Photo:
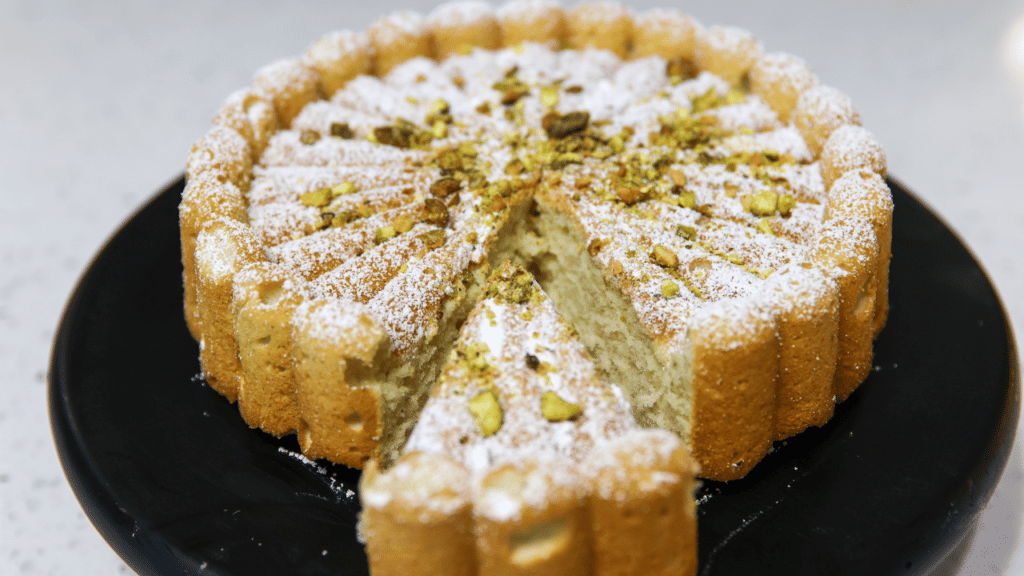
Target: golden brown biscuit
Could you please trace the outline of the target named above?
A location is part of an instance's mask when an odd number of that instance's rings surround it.
[[[466,54],[474,48],[493,49],[501,47],[501,29],[496,16],[488,3],[471,0],[463,0],[447,3],[437,7],[428,17],[434,43],[434,52],[440,61],[452,54]]]
[[[203,374],[210,386],[233,402],[237,399],[241,375],[241,367],[234,332],[231,305],[234,275],[245,266],[266,257],[250,228],[234,219],[220,218],[208,222],[197,237],[195,250],[196,288],[196,306],[199,312],[200,328],[202,337],[200,343],[200,358]]]
[[[443,456],[435,454],[409,453],[404,456],[386,474],[382,474],[375,461],[371,461],[363,473],[360,483],[360,493],[364,508],[361,523],[361,531],[366,543],[371,572],[375,576],[407,576],[411,567],[421,576],[474,576],[478,575],[473,526],[474,522],[471,494],[471,476],[463,466]]]
[[[307,65],[298,60],[283,60],[260,69],[253,80],[253,90],[272,103],[281,127],[286,128],[290,127],[292,119],[309,103],[323,97],[319,74]]]
[[[395,12],[376,21],[367,29],[366,33],[374,50],[376,57],[375,74],[383,77],[395,66],[417,56],[433,57],[433,44],[432,35],[424,17],[415,12],[401,11]]]
[[[799,96],[793,115],[794,124],[804,138],[811,153],[817,157],[831,134],[841,126],[850,124],[861,125],[861,119],[859,113],[848,96],[832,87],[818,85],[806,90]]]
[[[338,31],[321,36],[308,48],[303,58],[304,63],[318,73],[326,96],[332,95],[348,81],[362,74],[369,74],[373,71],[374,57],[372,46],[366,34],[347,31]]]
[[[800,95],[805,91],[817,85],[818,81],[816,76],[807,64],[800,58],[782,53],[771,53],[763,56],[757,60],[751,68],[749,74],[751,92],[760,96],[778,113],[780,120],[784,123],[789,122]]]
[[[694,53],[694,60],[699,69],[714,73],[733,86],[740,86],[750,69],[763,53],[762,45],[752,34],[740,28],[716,26],[697,32]]]
[[[609,50],[622,58],[626,58],[631,51],[634,29],[632,11],[622,3],[608,0],[598,0],[578,4],[566,14],[567,39],[570,46],[577,49],[592,48]]]
[[[542,43],[556,47],[565,40],[566,35],[565,12],[559,4],[552,0],[514,0],[504,4],[497,10],[501,31],[503,46],[516,46],[525,42],[533,42]]]

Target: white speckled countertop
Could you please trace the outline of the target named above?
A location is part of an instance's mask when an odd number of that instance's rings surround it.
[[[259,65],[302,52],[312,39],[331,29],[363,29],[381,13],[402,7],[428,12],[431,2],[387,0],[379,4],[314,0],[286,4],[224,0],[164,2],[97,2],[0,0],[0,575],[105,575],[131,572],[106,544],[82,512],[60,469],[46,413],[46,373],[53,336],[66,300],[91,257],[138,205],[182,171],[189,146],[207,130],[210,118],[226,94],[246,84]],[[957,230],[984,265],[1019,331],[1024,325],[1024,275],[1020,253],[1024,240],[1024,2],[955,2],[951,0],[865,0],[855,5],[833,1],[694,0],[674,3],[707,24],[738,25],[753,31],[771,51],[785,51],[805,57],[823,81],[848,93],[888,154],[890,170]],[[1024,514],[1024,440],[1019,432],[1007,469],[974,534],[939,571],[946,574],[1024,574],[1021,519]],[[638,9],[667,2],[633,1]]]

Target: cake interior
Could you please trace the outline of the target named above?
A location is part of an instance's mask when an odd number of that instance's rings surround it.
[[[684,442],[689,440],[692,408],[691,357],[690,353],[666,354],[643,327],[627,296],[605,279],[603,269],[585,250],[586,240],[567,215],[539,201],[532,201],[528,208],[518,207],[497,234],[488,257],[488,266],[464,273],[459,292],[445,299],[436,334],[422,341],[415,353],[384,368],[383,378],[377,386],[381,394],[385,430],[379,449],[381,464],[386,468],[398,460],[468,315],[480,300],[489,270],[507,259],[531,272],[562,316],[572,324],[600,372],[623,390],[632,407],[633,416],[641,426],[661,428],[676,433]]]

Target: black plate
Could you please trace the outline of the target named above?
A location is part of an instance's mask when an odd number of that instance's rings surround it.
[[[183,322],[177,210],[184,180],[177,179],[136,214],[101,251],[80,282],[64,314],[53,351],[49,393],[51,423],[64,471],[89,518],[122,558],[139,574],[367,574],[366,557],[355,536],[358,472],[345,467],[305,462],[292,455],[298,449],[293,438],[280,440],[248,428],[235,408],[198,379],[197,348]],[[1014,340],[1003,309],[982,269],[952,231],[895,181],[891,181],[895,205],[890,317],[876,345],[876,369],[827,424],[781,443],[746,479],[730,483],[705,483],[699,494],[699,556],[701,574],[872,574],[924,573],[958,542],[987,501],[1007,461],[1018,419],[1020,384]]]

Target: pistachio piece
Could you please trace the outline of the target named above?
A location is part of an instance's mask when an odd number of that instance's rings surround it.
[[[380,228],[375,231],[374,242],[378,245],[383,243],[396,236],[397,233],[394,227],[390,226],[387,226]]]
[[[661,293],[664,298],[670,299],[678,295],[680,290],[678,285],[674,281],[666,279],[661,285]]]
[[[756,216],[771,216],[776,210],[778,202],[778,196],[774,191],[768,190],[762,190],[756,194],[750,203],[750,213]]]
[[[307,129],[302,131],[299,138],[301,143],[305,145],[311,145],[317,142],[320,138],[319,133],[313,130]]]
[[[457,179],[449,177],[444,177],[432,183],[429,190],[432,195],[441,198],[445,198],[454,192],[458,191],[461,187],[461,182]]]
[[[426,198],[424,201],[424,222],[443,228],[447,227],[450,221],[450,214],[447,208],[443,202],[434,198]]]
[[[762,218],[757,224],[756,227],[757,231],[761,233],[770,235],[774,235],[772,230],[770,221],[766,218]]]
[[[393,222],[392,226],[397,234],[402,234],[408,232],[413,226],[413,221],[411,217],[407,215],[398,216]]]
[[[351,129],[348,123],[339,123],[335,122],[330,124],[330,133],[332,137],[336,137],[344,139],[350,139],[354,138],[354,133]]]
[[[797,203],[795,197],[791,194],[784,194],[779,199],[777,208],[780,214],[785,217],[789,217],[792,211],[796,206]]]
[[[539,359],[535,356],[531,354],[527,353],[525,357],[526,364],[528,368],[536,372],[540,365]]]
[[[568,402],[560,397],[554,391],[546,391],[541,398],[541,410],[544,418],[550,422],[560,422],[574,419],[582,414],[582,408],[578,405]]]
[[[687,179],[684,173],[677,169],[670,169],[668,173],[673,183],[677,186],[681,187],[687,185]]]
[[[305,193],[299,198],[304,206],[323,208],[328,205],[332,196],[330,188],[323,188],[318,190]]]
[[[696,207],[696,199],[695,192],[683,189],[680,189],[676,191],[678,203],[679,206],[684,208],[693,209]]]
[[[677,236],[679,236],[688,240],[695,241],[697,232],[696,228],[692,226],[682,225],[678,225],[675,232]]]
[[[556,106],[559,100],[559,95],[557,87],[553,86],[542,86],[540,92],[540,98],[543,105],[550,108]]]
[[[434,115],[437,114],[448,114],[450,110],[450,106],[445,100],[441,99],[436,99],[432,104],[429,110],[428,114]]]
[[[446,236],[444,230],[436,229],[422,234],[418,237],[428,248],[433,249],[437,248],[444,244],[444,241]]]
[[[479,429],[482,436],[487,437],[491,436],[498,432],[502,426],[503,414],[502,409],[497,397],[494,392],[489,389],[477,395],[469,401],[469,409]]]
[[[678,256],[668,248],[661,244],[654,245],[651,255],[651,259],[660,266],[668,268],[674,268],[678,267],[679,261]]]
[[[644,195],[642,190],[639,186],[624,184],[616,187],[616,194],[619,200],[628,205],[632,205],[641,200]]]
[[[546,129],[547,133],[550,138],[560,139],[585,130],[589,122],[590,116],[588,111],[573,111],[552,120]]]
[[[582,85],[571,85],[564,90],[570,94],[577,94],[581,93],[584,89]]]
[[[392,146],[400,148],[409,148],[411,144],[411,138],[413,135],[413,130],[405,126],[394,125],[392,126],[386,126],[378,127],[373,130],[374,137],[378,143]]]
[[[348,181],[345,181],[330,188],[332,195],[336,196],[350,194],[358,192],[358,188],[352,183]]]
[[[446,138],[448,134],[448,130],[447,123],[442,120],[435,120],[432,125],[431,130],[431,134],[437,139],[442,139]]]

